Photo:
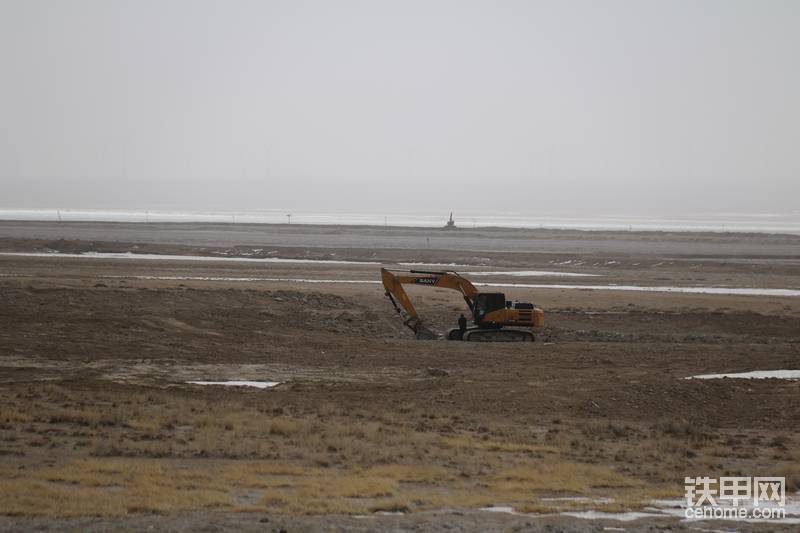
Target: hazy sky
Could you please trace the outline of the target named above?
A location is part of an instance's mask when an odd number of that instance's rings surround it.
[[[527,213],[569,213],[663,214],[700,211],[783,212],[800,210],[800,1],[710,1],[340,1],[0,0],[0,207],[244,209],[267,208],[387,211],[511,211]]]

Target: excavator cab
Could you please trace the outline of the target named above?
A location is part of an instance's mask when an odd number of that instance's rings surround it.
[[[473,313],[474,323],[477,325],[481,324],[487,314],[497,310],[505,309],[507,304],[504,293],[479,293],[475,298]]]

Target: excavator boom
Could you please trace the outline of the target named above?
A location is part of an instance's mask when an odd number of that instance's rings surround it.
[[[382,280],[386,293],[397,312],[404,316],[404,322],[415,334],[418,339],[434,339],[437,335],[424,326],[421,319],[402,284],[412,284],[453,289],[461,292],[468,306],[472,307],[474,297],[478,292],[471,282],[456,273],[446,272],[402,271],[393,271],[381,268]]]

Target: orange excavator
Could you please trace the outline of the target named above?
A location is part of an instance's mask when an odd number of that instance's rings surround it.
[[[504,293],[492,292],[479,292],[471,282],[459,274],[451,271],[436,272],[411,270],[407,271],[393,270],[382,268],[381,275],[386,294],[396,310],[404,319],[404,324],[414,332],[417,339],[432,340],[439,336],[425,326],[402,285],[409,284],[455,290],[461,293],[471,313],[474,325],[468,328],[462,327],[449,330],[446,337],[451,340],[494,342],[531,342],[535,340],[534,333],[528,329],[508,329],[507,326],[530,328],[543,325],[544,311],[530,303],[507,301]]]

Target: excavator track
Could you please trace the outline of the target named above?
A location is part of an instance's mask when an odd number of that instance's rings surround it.
[[[446,336],[448,340],[458,341],[481,342],[535,342],[535,337],[531,331],[508,329],[498,329],[476,328],[469,329],[462,334],[461,330],[457,329],[450,329]]]
[[[535,338],[532,332],[522,330],[504,329],[472,329],[467,331],[462,335],[462,340],[470,342],[534,342]]]

